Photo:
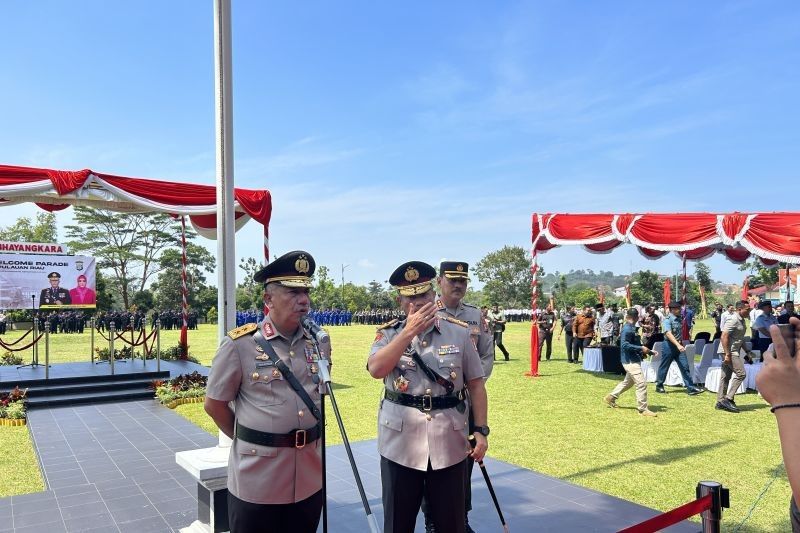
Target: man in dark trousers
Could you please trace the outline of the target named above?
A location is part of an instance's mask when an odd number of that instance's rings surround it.
[[[548,304],[543,312],[539,316],[537,321],[539,340],[539,355],[538,360],[541,361],[542,355],[542,348],[546,342],[546,360],[550,361],[552,350],[552,340],[553,330],[555,325],[556,317],[550,304]]]
[[[572,362],[573,358],[573,330],[572,326],[576,315],[574,306],[569,306],[566,311],[561,316],[560,323],[561,321],[561,328],[558,335],[559,340],[561,338],[562,332],[565,336],[566,352],[567,354],[568,362]]]
[[[682,328],[681,303],[674,301],[669,303],[670,314],[664,319],[663,326],[665,340],[662,343],[662,358],[658,369],[655,390],[659,393],[665,393],[664,384],[670,364],[675,360],[678,364],[688,395],[695,395],[701,393],[702,389],[695,387],[690,376],[686,354],[682,338]]]

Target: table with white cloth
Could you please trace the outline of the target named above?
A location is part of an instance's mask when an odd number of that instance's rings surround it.
[[[661,356],[657,349],[655,353],[650,359],[644,359],[642,362],[642,371],[647,382],[656,382],[658,370],[661,360]],[[664,385],[669,386],[685,386],[678,362],[672,361],[667,372]],[[691,344],[686,347],[689,354],[687,361],[689,368],[689,375],[692,376],[694,365],[694,345]]]
[[[757,390],[756,383],[756,378],[762,367],[762,363],[744,364],[746,376],[736,393],[737,394],[745,393],[747,389]],[[719,385],[721,378],[722,371],[721,366],[721,360],[714,360],[707,373],[705,386],[709,391],[716,392],[719,390]]]
[[[603,372],[603,365],[602,352],[600,348],[584,348],[583,357],[583,369],[592,372]]]

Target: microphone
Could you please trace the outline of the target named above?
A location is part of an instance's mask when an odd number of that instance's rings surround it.
[[[302,326],[310,332],[316,339],[319,344],[330,344],[330,338],[327,332],[314,322],[308,315],[304,315],[301,321]]]

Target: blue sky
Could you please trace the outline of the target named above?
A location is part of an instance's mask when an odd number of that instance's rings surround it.
[[[344,263],[346,281],[386,280],[395,266],[412,258],[437,264],[443,257],[474,262],[507,243],[529,248],[531,212],[742,211],[797,210],[800,127],[800,4],[792,1],[673,2],[263,2],[235,0],[233,7],[235,181],[239,187],[271,189],[274,203],[271,243],[273,253],[305,248],[339,277]],[[68,169],[90,168],[115,174],[214,184],[213,16],[211,0],[6,2],[0,35],[0,163]],[[560,248],[541,256],[546,271],[588,268],[621,272],[646,268],[674,274],[679,259],[645,260],[630,246],[608,255],[592,255],[578,248]],[[237,234],[237,255],[260,257],[260,228],[253,222]],[[714,279],[740,283],[743,274],[719,257],[709,261]],[[36,207],[4,208],[4,221],[35,214]],[[58,214],[60,225],[70,224],[70,210]]]

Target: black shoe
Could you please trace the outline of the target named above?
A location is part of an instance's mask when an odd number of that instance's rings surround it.
[[[505,361],[509,361],[510,359],[511,358],[507,355],[505,355],[504,358]]]
[[[728,401],[734,406],[736,406],[735,400],[731,399],[729,400]]]
[[[655,388],[655,392],[659,393],[666,394],[666,391],[663,386],[658,386]]]
[[[692,388],[687,389],[687,394],[691,396],[702,394],[703,390],[699,388],[694,387]]]
[[[718,409],[723,410],[730,412],[735,413],[741,412],[736,406],[731,404],[729,400],[724,399],[718,402],[715,407]]]

